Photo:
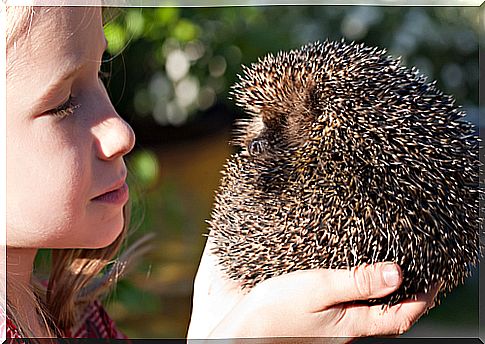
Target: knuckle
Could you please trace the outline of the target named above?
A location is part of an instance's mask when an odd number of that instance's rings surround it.
[[[368,268],[364,266],[365,267],[356,267],[353,271],[353,275],[354,279],[355,287],[358,293],[363,297],[367,297],[371,295],[372,293],[372,280],[371,275]]]
[[[347,306],[345,305],[337,309],[335,316],[333,317],[335,324],[339,326],[346,323],[345,322],[347,317]]]
[[[400,325],[398,329],[398,334],[401,335],[410,330],[413,324],[413,321],[409,319],[405,319]]]

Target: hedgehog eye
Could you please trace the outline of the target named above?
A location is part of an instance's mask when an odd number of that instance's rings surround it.
[[[265,152],[266,152],[269,146],[268,141],[264,139],[263,139],[258,138],[254,139],[248,144],[247,149],[249,154],[254,157],[260,155]]]

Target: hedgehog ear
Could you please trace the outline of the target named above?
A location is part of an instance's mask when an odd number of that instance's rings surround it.
[[[274,127],[277,123],[281,123],[285,120],[283,115],[282,114],[266,108],[263,108],[260,113],[261,120],[265,127],[268,128]]]
[[[303,143],[306,139],[305,135],[309,133],[309,130],[322,110],[321,105],[321,93],[318,91],[316,86],[314,86],[294,101],[293,106],[285,118],[286,136],[287,139],[290,143],[299,144]]]

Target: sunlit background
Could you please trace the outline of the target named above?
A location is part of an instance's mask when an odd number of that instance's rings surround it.
[[[130,183],[134,206],[133,222],[140,224],[131,241],[148,232],[156,233],[153,250],[129,277],[121,282],[108,301],[108,310],[123,331],[132,338],[147,338],[184,337],[189,319],[192,283],[202,250],[214,194],[219,182],[221,168],[233,149],[229,144],[232,123],[241,113],[228,98],[228,92],[243,64],[249,64],[267,53],[294,48],[315,40],[349,40],[386,48],[390,55],[402,57],[403,64],[416,67],[431,80],[436,80],[440,89],[454,96],[467,113],[467,119],[478,125],[479,37],[479,8],[417,7],[344,7],[273,6],[267,7],[179,8],[125,8],[106,11],[107,22],[105,31],[109,44],[103,69],[111,74],[106,80],[112,100],[118,111],[133,127],[137,136],[137,146],[128,159],[131,172]],[[416,325],[408,335],[431,336],[478,336],[478,278],[476,273],[465,284],[447,297],[441,306],[433,310]]]

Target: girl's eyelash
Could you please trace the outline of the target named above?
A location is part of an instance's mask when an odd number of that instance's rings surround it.
[[[61,119],[64,118],[73,114],[75,109],[79,108],[79,104],[74,104],[72,95],[68,97],[70,98],[63,104],[47,112],[50,114]]]
[[[69,116],[73,114],[75,109],[79,108],[79,104],[74,104],[73,99],[74,98],[70,95],[67,101],[63,104],[51,110],[47,111],[47,114],[49,114],[61,119]],[[110,76],[110,72],[98,71],[98,78],[102,81],[104,82],[108,80]]]

